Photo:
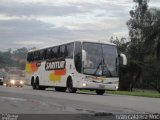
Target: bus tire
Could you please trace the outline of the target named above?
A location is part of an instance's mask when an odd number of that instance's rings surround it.
[[[36,89],[36,84],[34,80],[34,77],[32,77],[31,80],[31,85],[34,90]]]
[[[105,92],[105,90],[96,90],[97,95],[103,95]]]
[[[40,89],[39,83],[39,79],[40,78],[36,77],[35,85],[35,89],[38,90]]]
[[[65,92],[66,90],[66,88],[64,87],[55,87],[55,91],[61,92]]]
[[[44,86],[40,86],[39,83],[39,77],[37,77],[36,80],[35,84],[36,88],[36,90],[45,90],[47,88]]]
[[[67,88],[70,94],[71,93],[76,93],[77,89],[73,88],[73,83],[71,78],[68,78],[67,83]]]

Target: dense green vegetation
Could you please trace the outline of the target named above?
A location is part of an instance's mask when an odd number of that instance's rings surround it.
[[[130,12],[130,14],[131,18],[127,21],[127,24],[129,31],[130,40],[127,41],[125,38],[119,39],[117,38],[115,39],[112,37],[111,41],[116,44],[118,45],[120,52],[122,52],[126,54],[128,59],[128,65],[124,67],[125,66],[120,66],[120,84],[119,89],[122,90],[127,90],[132,91],[133,88],[148,89],[154,89],[158,91],[160,94],[160,61],[159,63],[160,57],[160,9],[153,8],[149,8],[148,5],[148,0],[134,0],[135,6]]]

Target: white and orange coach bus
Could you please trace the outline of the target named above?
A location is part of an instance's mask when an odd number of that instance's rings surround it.
[[[67,88],[69,92],[74,93],[78,90],[77,89],[95,90],[98,95],[103,95],[106,90],[118,90],[119,80],[118,72],[119,64],[119,59],[121,55],[123,62],[124,66],[127,61],[125,55],[123,54],[118,55],[117,48],[116,44],[105,42],[83,41],[72,41],[74,42],[69,42],[48,47],[29,51],[27,57],[25,76],[27,83],[31,85],[35,89],[43,90],[49,87],[54,87],[56,91],[66,92]]]

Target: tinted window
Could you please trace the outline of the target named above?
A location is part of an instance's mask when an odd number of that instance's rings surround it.
[[[73,58],[73,53],[74,43],[69,43],[69,44],[58,46],[42,50],[28,53],[27,57],[27,61],[29,62],[37,60],[42,60],[51,59],[66,58],[66,57],[69,58]]]
[[[47,49],[44,49],[43,58],[45,61],[46,57]]]
[[[62,45],[61,47],[60,45],[60,57],[64,57],[62,58],[66,57],[66,51],[65,53],[66,49],[66,45]]]
[[[42,51],[39,51],[39,55],[38,60],[44,60],[45,56],[44,58],[44,50],[40,50]]]
[[[34,53],[32,51],[30,58],[31,61],[34,61]]]
[[[80,42],[75,42],[75,48],[74,55],[74,59],[75,65],[77,72],[81,73],[82,71],[82,47]]]
[[[32,53],[28,53],[27,57],[27,61],[30,62],[33,60],[32,57]]]
[[[60,58],[61,57],[60,50],[60,46],[57,46],[57,58]]]
[[[39,52],[35,51],[37,52],[34,52],[34,60],[38,60]]]
[[[73,58],[73,50],[74,44],[72,43],[68,44],[67,43],[67,47],[66,50],[67,48],[66,53],[68,58]]]
[[[50,48],[48,49],[47,50],[46,55],[46,59],[50,59],[51,57],[51,48]]]
[[[53,47],[52,50],[52,58],[57,58],[58,56],[58,47]]]
[[[92,75],[102,76],[111,77],[117,77],[118,75],[117,66],[118,68],[117,56],[118,58],[117,50],[116,46],[110,45],[105,44],[95,43],[84,42],[83,44],[83,48],[86,52],[86,63],[90,64],[90,63],[93,65],[88,65],[90,66],[84,64],[83,70],[83,74],[84,73]]]

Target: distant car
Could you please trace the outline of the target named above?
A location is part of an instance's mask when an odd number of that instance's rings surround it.
[[[11,80],[7,80],[5,84],[7,86],[5,87],[10,87],[14,86],[19,87],[23,87],[24,83],[24,81],[23,80],[19,80],[9,79]]]
[[[0,85],[3,85],[4,79],[3,77],[0,77]]]

